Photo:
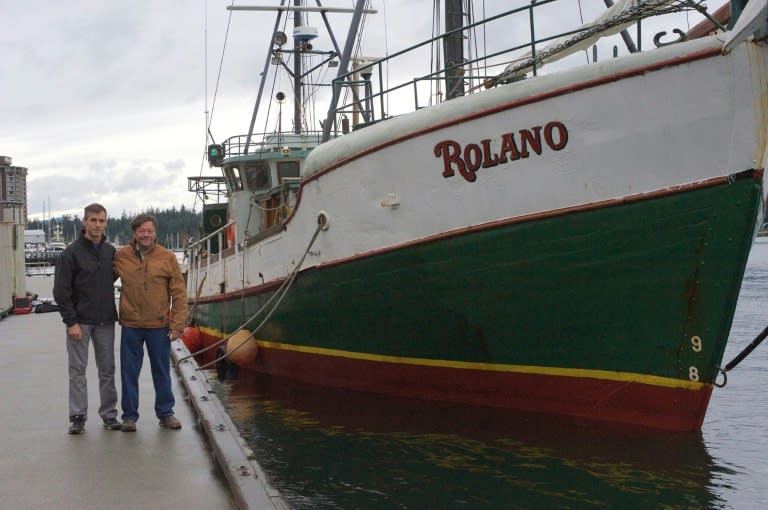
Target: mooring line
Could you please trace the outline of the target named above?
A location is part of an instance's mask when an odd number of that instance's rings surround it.
[[[719,367],[718,366],[719,371],[723,376],[723,382],[721,383],[714,382],[715,386],[720,387],[724,387],[727,383],[727,372],[733,369],[755,349],[768,335],[768,327],[766,327],[756,338],[726,365],[724,369]]]
[[[262,307],[231,333],[223,338],[207,347],[180,359],[176,362],[176,366],[183,361],[212,349],[220,345],[228,340],[238,332],[242,330],[249,324],[267,308],[278,295],[278,300],[266,316],[252,332],[236,347],[229,352],[199,367],[198,370],[206,368],[215,363],[224,359],[237,350],[261,328],[271,316],[280,304],[299,272],[307,255],[311,249],[318,236],[320,231],[326,227],[326,223],[318,221],[316,229],[304,253],[296,266],[289,276],[283,281],[278,289],[267,301]]]

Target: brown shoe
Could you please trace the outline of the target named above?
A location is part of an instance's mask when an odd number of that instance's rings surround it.
[[[159,425],[165,428],[177,430],[182,428],[182,426],[178,419],[177,419],[172,415],[167,415],[160,418]]]
[[[125,419],[122,424],[121,426],[121,430],[125,432],[135,432],[136,430],[136,424],[135,420]]]

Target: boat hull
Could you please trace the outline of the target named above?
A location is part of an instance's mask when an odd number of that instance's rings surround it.
[[[243,327],[253,332],[251,355],[238,357],[243,368],[324,385],[418,398],[460,402],[590,418],[674,430],[700,429],[725,349],[752,240],[763,217],[763,174],[766,158],[768,57],[762,45],[741,45],[725,55],[718,37],[709,37],[518,82],[386,120],[318,146],[302,161],[301,182],[291,213],[284,221],[264,229],[262,213],[247,190],[233,192],[228,205],[238,225],[239,243],[217,258],[194,257],[187,289],[195,305],[195,320],[208,344]],[[233,157],[224,173],[246,163]],[[280,151],[254,157],[282,158]]]
[[[259,351],[243,368],[324,385],[426,399],[452,401],[621,422],[672,430],[696,430],[701,426],[726,343],[761,203],[762,171],[749,172],[577,209],[480,225],[301,271],[267,321],[254,332]],[[195,319],[208,343],[233,331],[256,313],[277,290],[275,283],[198,299]],[[272,307],[267,307],[249,326],[252,331]]]

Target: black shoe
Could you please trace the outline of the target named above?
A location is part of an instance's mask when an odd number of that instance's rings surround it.
[[[73,417],[69,429],[69,434],[80,434],[84,433],[85,417],[80,415]]]
[[[105,429],[110,430],[121,430],[122,426],[122,424],[117,419],[113,417],[113,418],[104,419],[103,421],[103,425]]]

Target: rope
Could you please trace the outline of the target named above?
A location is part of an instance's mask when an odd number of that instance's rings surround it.
[[[242,343],[228,353],[198,368],[200,370],[205,368],[224,359],[237,350],[261,328],[271,316],[280,304],[289,289],[293,283],[306,257],[310,251],[320,232],[323,228],[324,224],[319,222],[317,227],[304,253],[298,263],[289,276],[283,281],[278,289],[267,301],[262,307],[231,333],[218,341],[194,353],[180,359],[176,362],[176,366],[188,359],[217,347],[228,340],[238,332],[244,329],[270,305],[275,298],[279,296],[275,304],[266,316]]]
[[[714,384],[719,387],[724,387],[727,383],[727,372],[733,369],[755,349],[768,335],[768,327],[766,327],[755,339],[727,364],[725,368],[718,367],[720,372],[723,376],[723,382],[719,383],[715,382]]]
[[[596,24],[585,27],[568,39],[556,44],[551,48],[537,53],[535,57],[529,57],[523,62],[486,81],[486,88],[491,88],[511,79],[528,68],[541,65],[550,57],[564,50],[611,28],[652,16],[694,10],[707,12],[702,0],[676,0],[667,5],[658,0],[654,2],[647,2],[641,3],[618,13],[614,16]]]

